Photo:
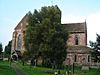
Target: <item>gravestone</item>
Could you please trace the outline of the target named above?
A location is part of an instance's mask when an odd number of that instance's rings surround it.
[[[89,66],[82,66],[82,70],[89,70]]]

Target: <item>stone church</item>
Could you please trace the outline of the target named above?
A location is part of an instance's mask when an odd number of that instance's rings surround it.
[[[64,27],[68,30],[69,34],[69,36],[67,42],[68,47],[67,50],[67,55],[66,59],[64,63],[68,65],[69,64],[73,64],[73,62],[79,64],[77,65],[88,64],[91,62],[91,54],[90,53],[91,49],[88,47],[87,46],[87,27],[86,22],[82,22],[84,23],[75,23],[63,24]]]
[[[80,64],[86,63],[90,63],[91,61],[90,49],[91,50],[88,46],[87,48],[87,27],[86,22],[82,22],[84,23],[74,23],[62,24],[62,26],[63,26],[68,30],[69,34],[68,40],[66,41],[68,46],[67,50],[67,54],[66,59],[64,62],[64,64],[73,64],[73,62],[77,62],[75,63],[82,65]],[[15,56],[17,57],[21,55],[19,54],[23,54],[25,50],[24,42],[24,38],[26,27],[28,24],[28,15],[26,14],[18,24],[15,28],[13,33],[12,40],[12,44],[11,57]]]

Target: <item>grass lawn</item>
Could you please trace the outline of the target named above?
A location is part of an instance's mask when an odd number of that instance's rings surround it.
[[[0,75],[17,75],[15,71],[9,66],[9,62],[5,61],[0,61]]]
[[[100,69],[90,69],[89,71],[85,71],[84,74],[85,75],[100,75]]]
[[[75,68],[75,75],[100,75],[100,68],[98,69],[93,69],[85,70],[81,70],[81,68]]]
[[[18,64],[22,69],[30,75],[55,75],[49,72],[52,72],[52,69],[40,67],[34,67],[26,66],[28,65],[23,66],[20,64]]]
[[[30,75],[54,75],[54,73],[49,73],[52,72],[53,72],[53,70],[49,68],[39,67],[30,67],[26,65],[25,66],[21,66],[23,65],[18,63],[18,67],[19,66],[26,72]],[[75,68],[75,74],[72,75],[100,75],[100,69],[95,69],[85,70],[81,70],[81,68]],[[61,70],[61,74],[65,74],[65,70]]]

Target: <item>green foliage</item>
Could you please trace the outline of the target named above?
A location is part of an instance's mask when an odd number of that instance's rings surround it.
[[[93,48],[92,52],[91,52],[94,62],[100,62],[100,35],[97,34],[96,42],[94,42],[90,41],[90,45],[92,49]]]
[[[9,42],[7,46],[5,46],[5,50],[4,53],[7,54],[11,54],[11,50],[12,40],[10,41]]]
[[[27,27],[25,38],[25,44],[27,51],[28,49],[28,53],[31,57],[34,56],[39,56],[41,53],[42,58],[43,58],[45,63],[43,64],[46,64],[49,60],[52,63],[54,63],[58,65],[61,65],[64,60],[65,60],[66,56],[66,43],[68,35],[67,32],[61,24],[61,12],[59,8],[57,7],[59,6],[50,6],[46,7],[42,7],[41,10],[37,11],[36,9],[33,14],[29,12],[28,14],[29,16],[29,23],[28,21],[29,25]]]
[[[0,53],[1,55],[3,50],[2,43],[0,43],[0,44]]]

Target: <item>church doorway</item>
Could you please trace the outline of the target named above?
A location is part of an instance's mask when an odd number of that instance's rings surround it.
[[[15,55],[13,55],[12,58],[14,61],[17,61],[17,56]]]

